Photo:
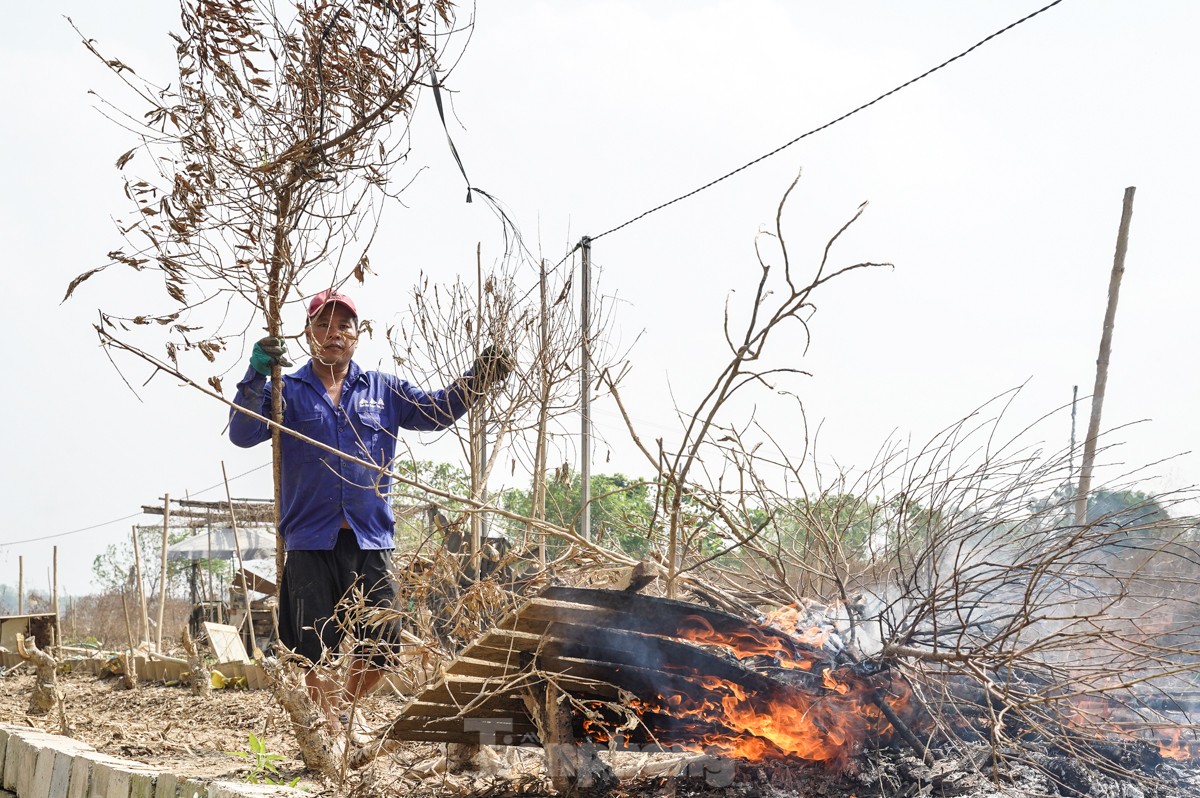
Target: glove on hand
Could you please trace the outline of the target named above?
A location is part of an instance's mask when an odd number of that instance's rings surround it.
[[[286,343],[282,338],[268,336],[255,343],[250,359],[250,364],[255,371],[263,376],[270,376],[272,367],[276,363],[282,367],[290,367],[294,364],[287,358]]]
[[[480,380],[484,387],[488,387],[495,383],[504,381],[515,367],[513,356],[506,350],[492,345],[484,349],[475,360],[472,369],[473,376]]]

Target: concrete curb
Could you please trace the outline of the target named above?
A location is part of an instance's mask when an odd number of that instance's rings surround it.
[[[70,738],[48,734],[37,729],[0,723],[0,788],[15,794],[19,798],[260,798],[305,795],[302,791],[292,788],[224,781],[208,782],[158,770],[148,765],[103,754],[87,744]]]

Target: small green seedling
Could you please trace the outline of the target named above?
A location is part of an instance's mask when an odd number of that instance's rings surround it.
[[[225,753],[245,759],[250,763],[250,768],[245,778],[248,783],[280,786],[295,787],[301,778],[298,776],[290,781],[284,781],[274,763],[285,758],[281,755],[268,752],[264,740],[251,732],[249,736],[249,751],[229,751]]]

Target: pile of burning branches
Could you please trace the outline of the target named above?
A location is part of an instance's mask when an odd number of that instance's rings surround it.
[[[1200,664],[1195,578],[1200,526],[1185,510],[1193,496],[1183,493],[1152,497],[1136,490],[1141,474],[1129,474],[1091,491],[1087,519],[1074,515],[1077,450],[1047,451],[1036,440],[1037,424],[1005,436],[1011,393],[994,399],[917,449],[889,448],[856,477],[825,474],[812,466],[807,435],[797,443],[751,422],[732,424],[740,391],[797,375],[794,368],[764,368],[766,339],[789,323],[808,330],[813,292],[832,278],[869,263],[826,271],[830,250],[849,223],[829,243],[815,275],[806,285],[797,281],[777,226],[782,270],[760,253],[761,280],[741,335],[725,330],[732,357],[700,404],[685,413],[681,441],[643,450],[654,469],[653,512],[624,531],[648,542],[641,560],[562,526],[479,502],[460,505],[518,534],[481,579],[479,557],[442,551],[408,561],[409,627],[451,658],[548,584],[607,586],[717,607],[772,633],[727,639],[701,624],[670,629],[670,635],[735,662],[744,679],[719,685],[696,673],[683,691],[643,684],[616,703],[576,703],[574,723],[581,739],[610,744],[641,724],[676,746],[750,760],[821,762],[853,768],[861,753],[887,745],[911,749],[926,763],[965,758],[987,771],[1034,761],[1054,784],[1072,781],[1047,763],[1059,756],[1111,777],[1148,779],[1163,762],[1189,760],[1200,751],[1196,722]],[[734,735],[723,740],[702,730],[714,721]],[[796,405],[797,430],[805,430],[803,407]]]

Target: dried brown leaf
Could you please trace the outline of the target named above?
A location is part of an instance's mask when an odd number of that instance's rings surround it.
[[[79,275],[71,281],[61,302],[65,302],[72,294],[79,284],[106,268],[106,266],[102,266],[90,270]]]
[[[116,161],[116,167],[119,169],[123,169],[126,164],[130,161],[136,152],[136,148],[134,148],[121,155]]]
[[[354,277],[360,284],[364,282],[366,273],[371,273],[368,255],[364,254],[360,259],[356,265],[353,272]]]
[[[214,375],[209,377],[207,381],[210,386],[218,393],[223,393],[222,387],[222,383],[220,377]]]

